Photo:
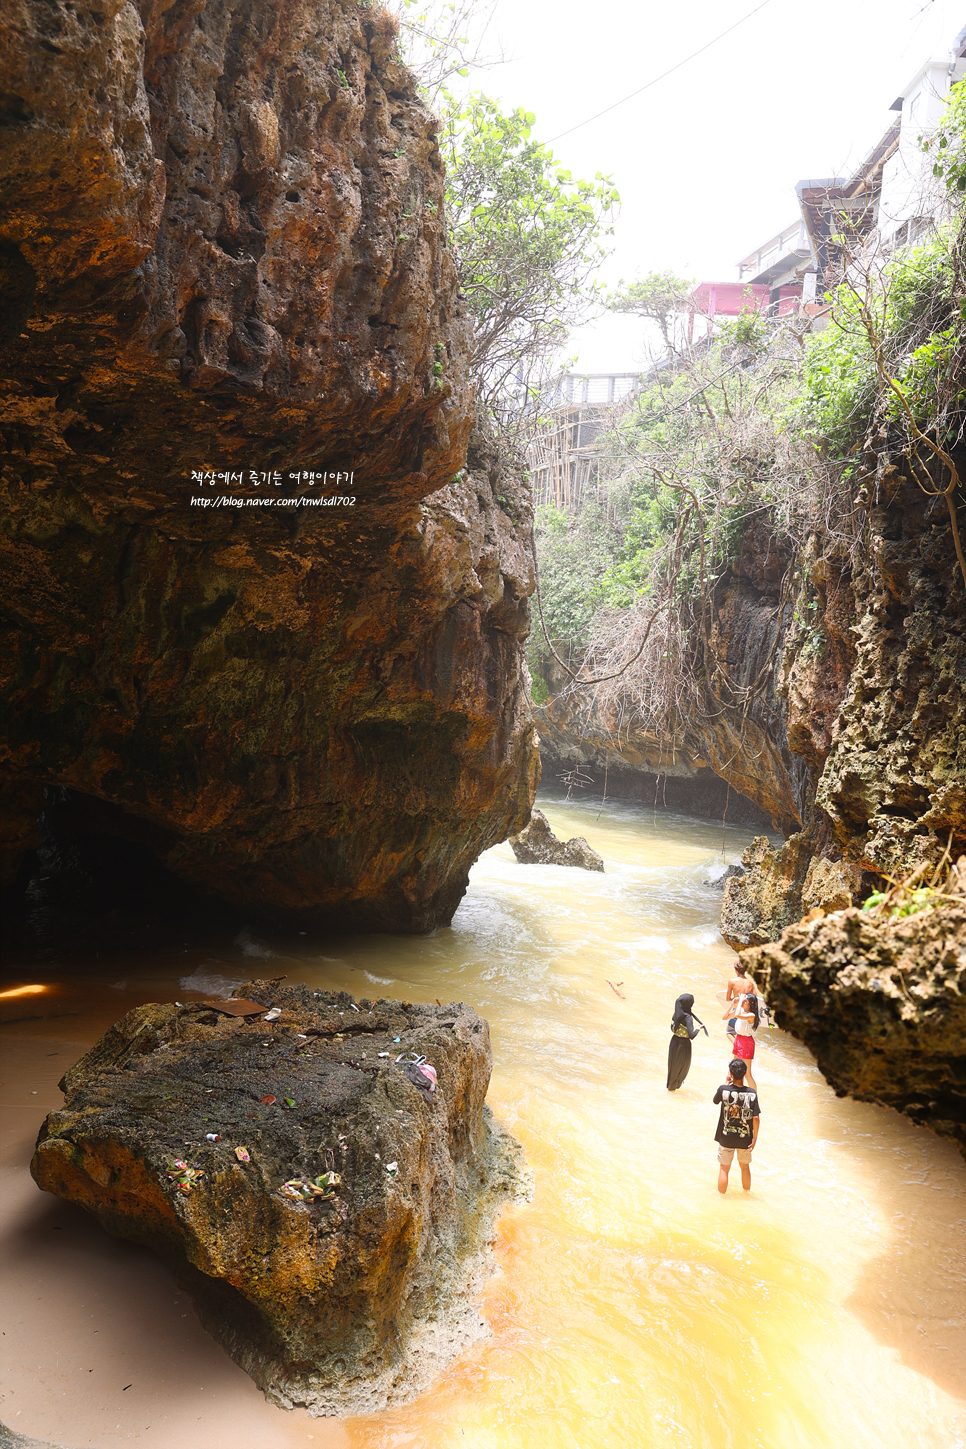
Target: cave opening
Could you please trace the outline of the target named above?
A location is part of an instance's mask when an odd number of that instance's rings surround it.
[[[114,804],[59,785],[48,785],[43,791],[43,808],[37,820],[37,844],[26,852],[4,898],[3,937],[5,956],[45,957],[52,952],[66,956],[171,947],[176,942],[203,937],[223,938],[225,931],[239,931],[238,911],[198,893],[158,859],[168,842],[168,832],[126,812]]]

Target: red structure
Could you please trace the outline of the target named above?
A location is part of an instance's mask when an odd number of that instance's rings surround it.
[[[690,298],[692,314],[737,316],[768,308],[771,289],[765,284],[739,282],[703,282],[693,289]]]

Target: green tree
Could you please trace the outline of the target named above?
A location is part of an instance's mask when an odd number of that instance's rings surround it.
[[[511,389],[518,400],[597,297],[592,280],[606,254],[603,241],[619,197],[611,179],[598,173],[593,181],[574,179],[546,146],[532,139],[533,113],[517,108],[506,115],[495,101],[477,91],[463,104],[450,97],[443,113],[440,143],[447,170],[446,215],[473,326],[472,364],[482,404],[493,412]]]
[[[399,28],[399,49],[406,64],[414,74],[427,104],[434,109],[446,94],[446,87],[458,77],[466,77],[471,71],[499,64],[504,58],[500,51],[483,51],[497,0],[390,0]],[[372,0],[358,0],[359,4],[368,5]]]
[[[654,323],[658,328],[668,355],[680,356],[687,347],[687,335],[683,320],[689,310],[691,293],[694,283],[668,271],[650,273],[645,277],[627,286],[621,281],[618,291],[608,297],[606,304],[611,311],[636,315]]]

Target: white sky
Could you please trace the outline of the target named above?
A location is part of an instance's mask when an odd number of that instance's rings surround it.
[[[888,108],[928,55],[944,55],[966,19],[966,0],[812,0],[767,0],[764,8],[696,60],[620,108],[553,143],[555,154],[577,177],[611,173],[623,199],[614,239],[616,253],[601,276],[607,284],[665,268],[696,280],[735,280],[737,260],[797,217],[796,180],[849,173],[893,120]],[[472,75],[471,86],[536,113],[535,138],[546,142],[667,70],[755,7],[756,0],[498,0],[492,29],[508,62]],[[577,334],[569,350],[588,371],[632,370],[643,362],[643,323],[610,316]]]

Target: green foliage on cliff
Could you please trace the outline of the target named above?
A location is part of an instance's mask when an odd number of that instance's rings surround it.
[[[576,179],[556,160],[550,148],[531,138],[535,115],[519,107],[507,113],[492,99],[478,92],[461,103],[449,96],[442,114],[440,148],[447,168],[446,215],[473,328],[472,364],[484,404],[492,406],[513,381],[521,394],[530,373],[561,345],[594,297],[593,279],[606,254],[603,240],[620,197],[610,179],[598,173],[593,181]]]
[[[716,324],[713,337],[693,347],[670,348],[664,365],[652,368],[640,393],[598,441],[598,503],[558,528],[559,533],[582,540],[593,572],[558,565],[549,537],[538,538],[545,611],[565,634],[586,679],[628,671],[598,694],[598,704],[630,705],[658,731],[672,731],[684,712],[707,707],[702,691],[708,686],[730,707],[746,709],[749,697],[734,685],[711,643],[712,598],[720,582],[737,569],[747,528],[757,527],[756,549],[775,547],[791,580],[813,532],[844,555],[854,548],[867,523],[858,498],[863,454],[872,436],[909,455],[923,492],[945,497],[955,523],[958,480],[951,451],[962,445],[966,420],[966,244],[962,214],[954,214],[920,245],[900,249],[886,261],[853,257],[835,294],[826,330],[810,335],[806,319],[750,317]],[[791,621],[804,653],[822,653],[825,641],[803,569]],[[661,305],[674,288],[653,277],[648,283]],[[622,305],[657,305],[642,290],[640,299],[626,294]],[[665,318],[667,333],[681,346],[681,333]]]
[[[723,325],[714,341],[678,368],[658,371],[599,445],[606,508],[596,504],[579,512],[569,531],[591,540],[595,566],[591,593],[581,597],[581,618],[596,605],[625,609],[674,578],[676,588],[687,597],[700,590],[701,579],[718,573],[737,556],[747,520],[774,500],[778,486],[775,462],[776,440],[798,376],[798,359],[784,342],[776,347],[773,335],[735,323]],[[581,585],[576,574],[567,579],[569,593]],[[541,561],[549,549],[549,539],[540,538]]]
[[[948,222],[919,246],[904,249],[875,275],[842,283],[835,294],[832,321],[825,331],[809,339],[806,349],[801,394],[790,417],[823,447],[843,456],[851,452],[877,411],[887,423],[904,424],[907,407],[919,428],[940,428],[953,444],[962,428],[962,411],[966,398],[963,345],[966,304],[963,297],[962,250],[957,221]],[[884,368],[893,385],[884,388],[879,367]]]
[[[549,504],[536,509],[535,534],[541,562],[541,584],[544,621],[554,646],[567,658],[583,650],[587,642],[586,631],[595,611],[605,599],[603,581],[611,563],[616,545],[616,531],[601,508],[592,504],[574,516]],[[532,634],[531,642],[537,645],[537,658],[541,639]]]

